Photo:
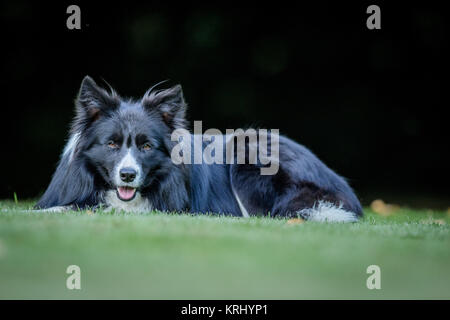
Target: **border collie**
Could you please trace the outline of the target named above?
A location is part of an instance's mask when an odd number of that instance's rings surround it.
[[[148,212],[154,210],[172,212],[211,213],[238,216],[269,215],[273,217],[300,217],[311,221],[352,222],[363,216],[361,206],[356,196],[345,180],[330,169],[305,147],[283,136],[279,136],[278,168],[276,174],[264,175],[259,171],[264,165],[259,161],[253,164],[236,161],[232,163],[177,163],[172,161],[171,154],[177,142],[171,138],[174,130],[186,129],[187,123],[185,117],[186,105],[180,85],[164,90],[149,89],[141,100],[129,100],[121,98],[112,88],[105,90],[99,86],[87,75],[83,80],[75,102],[76,114],[71,127],[70,136],[49,186],[35,208],[53,211],[101,207],[134,212]]]

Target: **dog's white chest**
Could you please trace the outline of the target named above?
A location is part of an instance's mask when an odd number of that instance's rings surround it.
[[[105,193],[104,201],[107,208],[106,210],[110,209],[122,210],[128,212],[136,212],[143,213],[148,212],[153,210],[153,207],[149,201],[141,196],[140,192],[137,192],[135,198],[129,201],[123,201],[118,198],[115,190],[110,190]]]

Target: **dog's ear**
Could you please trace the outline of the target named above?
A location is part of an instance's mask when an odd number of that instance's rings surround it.
[[[113,89],[111,87],[111,92],[108,92],[104,89],[98,86],[92,78],[87,76],[83,79],[76,101],[76,121],[81,121],[85,123],[91,123],[97,120],[101,115],[117,108],[120,103],[120,99]]]
[[[186,128],[186,122],[185,115],[187,107],[183,94],[181,85],[177,85],[171,88],[163,90],[154,90],[150,89],[144,96],[142,100],[142,104],[147,111],[158,113],[169,128],[171,129]]]

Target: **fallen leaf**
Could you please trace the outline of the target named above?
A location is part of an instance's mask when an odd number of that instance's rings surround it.
[[[379,199],[372,201],[372,202],[370,206],[373,211],[378,214],[382,216],[389,216],[393,214],[400,209],[400,206],[395,204],[388,204],[383,201],[384,200]]]
[[[89,215],[93,215],[93,211],[92,210],[88,210],[85,212]]]
[[[293,225],[300,224],[304,223],[304,220],[300,218],[292,218],[294,219],[289,219],[287,222],[288,225]]]

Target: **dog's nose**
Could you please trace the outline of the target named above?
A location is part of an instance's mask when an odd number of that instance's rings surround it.
[[[135,170],[132,168],[122,168],[120,171],[120,177],[122,181],[127,182],[131,182],[135,179],[136,175],[136,170]]]

